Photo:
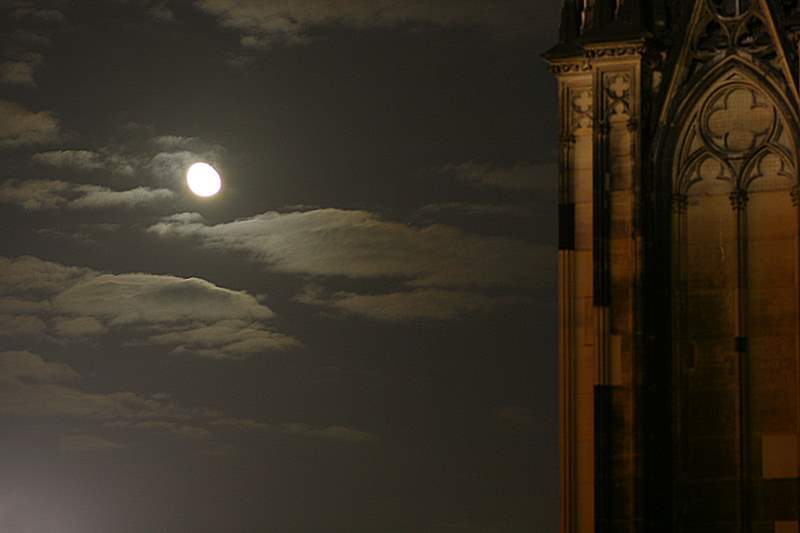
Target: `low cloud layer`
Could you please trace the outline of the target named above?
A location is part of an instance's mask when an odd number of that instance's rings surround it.
[[[375,441],[376,437],[366,432],[338,425],[317,427],[298,422],[270,423],[250,419],[230,418],[217,409],[199,407],[189,408],[183,406],[167,395],[161,394],[148,397],[133,392],[87,393],[81,386],[82,376],[67,364],[47,360],[40,355],[29,351],[0,351],[0,415],[20,419],[60,419],[62,425],[91,428],[91,432],[74,432],[58,436],[58,448],[63,451],[104,452],[126,447],[124,442],[148,434],[197,442],[224,439],[226,435],[244,432],[260,432],[358,443]]]
[[[173,199],[176,193],[168,189],[155,189],[147,187],[139,187],[127,190],[117,191],[102,186],[71,183],[58,180],[8,180],[0,184],[0,204],[12,204],[31,211],[39,210],[100,208],[133,207]]]
[[[289,336],[274,331],[265,324],[275,316],[270,309],[245,292],[229,290],[197,278],[183,278],[143,273],[107,274],[84,268],[69,267],[31,257],[0,258],[0,320],[15,324],[17,334],[68,340],[95,338],[118,330],[137,337],[135,343],[164,347],[173,352],[190,353],[213,358],[240,358],[267,351],[286,350],[299,346],[300,342]]]
[[[59,121],[48,111],[33,111],[17,103],[0,100],[0,147],[10,147],[50,143],[58,140],[60,131]]]
[[[337,25],[356,29],[387,27],[402,24],[471,27],[487,28],[502,34],[516,33],[524,27],[523,21],[534,12],[527,3],[516,0],[504,0],[492,2],[481,0],[447,0],[434,3],[420,0],[347,0],[333,2],[326,0],[279,0],[266,2],[259,0],[198,0],[194,3],[198,8],[218,18],[222,26],[241,32],[241,45],[251,48],[267,48],[277,45],[290,45],[303,44],[313,40],[313,31],[322,27]]]

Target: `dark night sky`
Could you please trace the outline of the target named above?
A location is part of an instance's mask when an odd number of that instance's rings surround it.
[[[0,531],[7,533],[329,533],[549,533],[557,530],[556,139],[555,83],[538,55],[556,40],[558,0],[178,0],[30,1],[0,0],[0,225]],[[183,181],[187,167],[195,161],[209,161],[223,174],[223,192],[207,200],[192,195]]]

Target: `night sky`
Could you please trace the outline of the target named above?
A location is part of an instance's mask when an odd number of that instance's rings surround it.
[[[101,0],[0,1],[0,413],[0,530],[4,533],[553,533],[558,524],[556,241],[558,128],[555,83],[538,55],[557,41],[558,0]],[[193,195],[184,181],[190,163],[209,162],[222,174],[223,191],[208,199]]]

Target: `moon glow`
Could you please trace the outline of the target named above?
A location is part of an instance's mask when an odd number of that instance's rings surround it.
[[[191,165],[187,172],[186,178],[188,186],[192,192],[198,196],[205,197],[209,197],[218,193],[221,188],[221,179],[217,171],[209,164],[202,162],[198,162]]]

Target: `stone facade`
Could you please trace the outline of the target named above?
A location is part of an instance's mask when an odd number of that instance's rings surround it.
[[[560,43],[544,55],[558,81],[561,124],[559,273],[560,311],[561,533],[614,532],[797,533],[800,514],[800,218],[798,179],[800,160],[800,99],[798,95],[800,12],[796,0],[564,0]]]

